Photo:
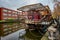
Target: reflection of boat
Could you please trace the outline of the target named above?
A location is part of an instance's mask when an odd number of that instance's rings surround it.
[[[18,9],[19,10],[23,12],[27,12],[28,13],[28,16],[27,15],[23,15],[29,17],[27,19],[24,19],[26,24],[28,25],[28,29],[26,31],[28,32],[26,33],[27,35],[26,36],[30,38],[37,38],[40,39],[45,34],[46,30],[51,23],[51,13],[50,13],[50,10],[48,6],[44,6],[41,4],[39,2],[38,4],[27,5],[27,6],[24,6]],[[33,13],[36,12],[37,16]],[[39,17],[40,17],[40,19],[38,18],[38,15],[40,15]],[[34,17],[33,16],[36,16],[36,18],[34,19]],[[33,17],[33,20],[32,17]],[[37,19],[37,20],[34,20]],[[21,15],[21,16],[23,16]],[[32,15],[34,15],[32,16]],[[29,19],[30,18],[30,19]],[[28,20],[27,19],[28,19]]]

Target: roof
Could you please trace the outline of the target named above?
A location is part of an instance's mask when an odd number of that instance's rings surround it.
[[[37,4],[28,5],[18,8],[17,10],[23,11],[27,11],[31,9],[41,8],[44,7],[41,3],[37,3]]]
[[[11,11],[20,12],[17,10],[15,10],[3,7],[0,7],[0,8],[5,9]]]

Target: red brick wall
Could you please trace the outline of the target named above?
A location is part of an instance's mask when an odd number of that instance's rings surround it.
[[[2,20],[2,8],[0,8],[0,20]]]
[[[0,9],[0,21],[1,19],[1,7]]]
[[[6,8],[1,7],[0,10],[0,19],[3,20],[4,20],[5,17],[5,19],[12,18],[17,19],[18,17],[17,13],[18,11],[13,10]],[[3,10],[4,10],[4,11],[3,12]],[[5,15],[5,16],[4,17],[4,15]]]

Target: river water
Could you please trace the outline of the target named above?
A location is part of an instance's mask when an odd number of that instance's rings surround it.
[[[25,29],[22,29],[18,31],[8,35],[0,38],[2,39],[0,40],[34,40],[27,37],[23,35],[27,34],[26,33]],[[44,39],[45,40],[45,39],[47,37],[43,37],[42,39],[43,40],[43,39],[44,38]],[[29,36],[29,31],[28,34]],[[31,34],[30,36],[32,37]],[[37,38],[36,40],[38,40]],[[39,38],[39,40],[40,40],[40,39]]]
[[[0,40],[19,40],[17,39],[23,40],[23,38],[20,38],[18,37],[24,35],[26,33],[25,29],[22,29],[18,31],[8,35],[0,38],[2,39]],[[19,34],[20,34],[21,35],[19,35]]]

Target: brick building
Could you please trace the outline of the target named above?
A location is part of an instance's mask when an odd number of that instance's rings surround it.
[[[1,7],[0,10],[0,20],[3,20],[11,18],[13,19],[17,19],[18,17],[18,13],[20,13],[20,12],[13,10],[6,8]]]

